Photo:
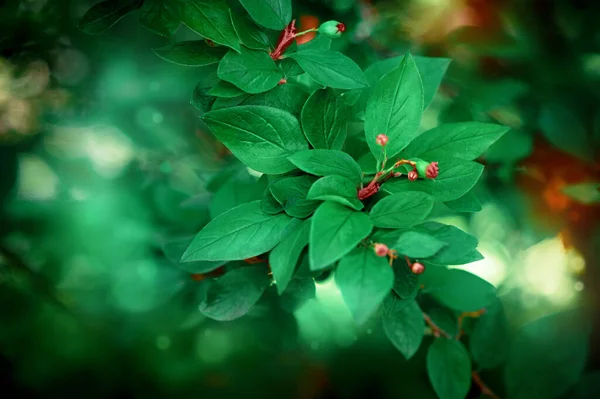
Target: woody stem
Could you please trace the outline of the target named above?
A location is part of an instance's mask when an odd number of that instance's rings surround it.
[[[482,380],[478,373],[474,370],[472,373],[472,378],[474,382],[480,389],[482,394],[487,396],[493,399],[500,399]]]
[[[443,336],[450,339],[452,337],[446,331],[441,328],[432,320],[430,316],[423,312],[423,316],[426,323],[431,329],[435,337]]]

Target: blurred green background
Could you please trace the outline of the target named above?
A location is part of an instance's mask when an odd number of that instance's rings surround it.
[[[8,397],[81,395],[85,397],[199,395],[204,397],[257,396],[300,398],[369,397],[434,398],[425,373],[425,345],[409,364],[388,342],[377,324],[356,327],[333,281],[327,277],[317,283],[316,297],[302,304],[282,304],[271,290],[247,316],[235,322],[219,323],[205,318],[196,310],[211,277],[193,277],[178,265],[179,247],[208,221],[215,176],[239,167],[205,129],[189,101],[195,85],[215,78],[215,68],[183,68],[161,60],[150,50],[168,44],[169,40],[145,30],[131,13],[104,35],[88,36],[77,30],[77,21],[95,1],[0,0],[0,327],[0,384]],[[600,4],[591,1],[429,0],[391,1],[295,0],[295,15],[304,29],[329,19],[343,20],[350,29],[334,46],[365,68],[374,62],[406,52],[454,59],[443,84],[420,127],[425,130],[443,122],[475,120],[506,124],[513,129],[482,157],[487,169],[476,190],[484,209],[476,214],[457,213],[445,207],[435,210],[436,219],[457,226],[478,237],[484,259],[463,267],[496,285],[514,330],[530,321],[552,313],[584,306],[589,312],[577,323],[593,325],[586,371],[600,367],[599,322],[598,230],[600,115]],[[490,372],[485,381],[503,398],[502,373]],[[174,40],[194,39],[198,35],[181,26]]]

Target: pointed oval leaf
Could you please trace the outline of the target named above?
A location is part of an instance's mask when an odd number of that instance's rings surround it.
[[[327,176],[336,175],[344,177],[356,184],[359,184],[362,178],[362,172],[360,167],[351,156],[341,151],[333,150],[314,149],[312,150],[301,151],[294,154],[289,159],[294,165],[305,172],[318,176]]]
[[[242,95],[246,95],[247,94],[236,86],[228,82],[221,80],[219,80],[208,92],[209,95],[221,98],[225,98],[227,99],[234,98],[238,97]],[[213,109],[215,108],[213,105]]]
[[[308,199],[327,201],[332,201],[349,207],[356,210],[361,210],[364,206],[362,202],[357,197],[357,189],[355,184],[346,178],[335,175],[330,175],[322,178],[316,181],[312,186],[307,195]]]
[[[399,236],[398,240],[392,248],[396,250],[399,253],[409,257],[419,259],[431,257],[438,253],[443,248],[448,245],[446,242],[442,241],[431,235],[422,233],[415,231],[408,231]]]
[[[369,235],[373,227],[368,216],[364,213],[355,211],[333,202],[324,202],[317,210],[312,218],[309,246],[310,270],[321,270],[332,264],[353,250],[360,241]]]
[[[308,97],[308,93],[298,89],[298,87],[292,84],[282,84],[266,92],[253,95],[244,94],[243,96],[229,99],[217,99],[212,109],[218,109],[241,105],[263,105],[280,109],[288,112],[298,118],[302,108]]]
[[[283,294],[291,280],[296,268],[297,263],[304,248],[308,245],[310,226],[310,220],[307,220],[297,225],[283,237],[281,242],[269,253],[269,262],[276,285],[277,291],[279,295]]]
[[[381,190],[386,193],[393,194],[408,191],[422,191],[432,195],[436,200],[443,201],[451,201],[459,198],[472,189],[479,179],[484,169],[483,165],[475,162],[453,159],[447,159],[445,160],[439,160],[439,175],[434,179],[419,179],[415,181],[411,181],[407,179],[399,178],[394,179],[382,185]]]
[[[303,175],[283,178],[273,183],[269,186],[271,192],[276,200],[280,203],[287,214],[294,217],[303,219],[312,214],[319,205],[319,201],[307,199],[307,194],[310,188],[316,179],[311,176]]]
[[[103,33],[117,23],[123,17],[134,10],[139,8],[143,2],[142,0],[128,0],[124,1],[114,0],[107,0],[94,5],[84,14],[78,24],[79,29],[88,34],[94,35]]]
[[[461,212],[468,213],[478,212],[482,210],[482,206],[480,201],[476,194],[471,190],[461,197],[455,200],[449,201],[444,203],[447,207],[457,212]]]
[[[399,296],[404,299],[414,299],[418,293],[419,287],[419,275],[413,273],[404,260],[401,258],[393,262],[393,269],[395,277],[393,291]]]
[[[302,110],[301,119],[303,130],[308,140],[313,147],[319,149],[326,149],[341,150],[347,135],[347,121],[346,110],[343,98],[335,93],[330,87],[323,90],[316,90],[308,99]]]
[[[477,122],[464,122],[460,123],[444,124],[421,134],[406,147],[403,152],[403,156],[410,158],[416,157],[428,160],[434,160],[451,157],[470,161],[474,160],[483,154],[486,150],[506,133],[510,130],[508,127],[496,124]]]
[[[260,298],[270,283],[267,273],[267,269],[263,266],[245,266],[233,270],[227,273],[215,281],[207,291],[206,298],[200,305],[199,310],[205,316],[218,321],[229,321],[237,319],[245,315]]]
[[[181,259],[185,262],[194,261],[241,260],[262,254],[270,250],[280,242],[281,235],[291,219],[286,214],[269,215],[262,212],[260,208],[260,201],[254,201],[236,207],[227,211],[211,221],[197,234]]]
[[[287,26],[291,19],[292,15],[292,9],[291,0],[240,0],[240,2],[250,15],[257,23],[266,28],[276,30],[282,30]]]
[[[443,269],[440,267],[435,268],[439,275],[434,285],[424,287],[424,291],[431,294],[442,304],[452,309],[462,312],[473,312],[478,311],[487,307],[494,302],[496,295],[495,288],[488,282],[473,274],[463,270],[455,269]]]
[[[437,338],[430,347],[427,354],[427,369],[430,381],[436,393],[440,399],[464,399],[469,391],[471,384],[471,363],[467,352],[462,343],[455,340],[443,338]]]
[[[218,69],[218,74],[219,78],[235,85],[245,92],[253,94],[265,92],[275,87],[283,77],[282,73],[277,67],[275,63],[265,51],[253,50],[242,48],[239,53],[230,50],[223,58],[220,63]]]
[[[383,150],[376,142],[377,135],[386,134],[389,139],[386,149],[388,157],[393,157],[402,150],[417,136],[423,109],[423,89],[418,70],[411,55],[407,54],[398,67],[384,76],[373,89],[368,101],[365,116],[365,133],[366,141],[374,156],[381,161],[383,157]]]
[[[418,350],[421,344],[424,333],[425,327],[424,317],[420,308],[416,301],[412,299],[403,300],[392,294],[388,296],[384,302],[384,310],[382,320],[384,332],[390,341],[402,354],[408,361]]]
[[[249,167],[259,172],[276,174],[290,171],[294,169],[294,165],[288,161],[288,157],[299,151],[305,150],[308,145],[302,134],[298,120],[285,111],[270,107],[252,105],[213,110],[203,115],[202,118],[218,139],[231,150],[233,154]]]
[[[393,273],[385,258],[376,256],[372,248],[361,247],[355,249],[349,254],[343,257],[340,261],[335,272],[335,281],[347,306],[358,324],[363,324],[377,309],[383,300],[391,291],[394,278]]]
[[[232,23],[229,12],[229,8],[225,2],[210,0],[187,0],[180,2],[182,20],[185,25],[205,38],[209,39],[216,43],[229,47],[239,52],[240,50],[240,42]]]
[[[432,196],[422,192],[413,191],[388,196],[380,200],[371,210],[369,214],[371,220],[374,226],[382,228],[403,228],[412,226],[421,222],[428,216],[433,208],[434,200]]]
[[[333,51],[313,50],[303,50],[289,55],[289,57],[295,59],[308,76],[317,82],[325,86],[340,89],[354,89],[369,86],[361,69],[356,63],[346,56],[338,52]]]
[[[222,47],[214,47],[210,46],[203,40],[197,40],[195,41],[186,41],[178,42],[165,48],[152,50],[154,53],[161,58],[169,62],[184,66],[203,66],[218,63],[228,50]]]
[[[269,39],[265,33],[248,18],[245,16],[230,10],[231,18],[235,29],[243,45],[250,49],[261,50],[267,50],[270,46]]]
[[[145,0],[140,12],[139,18],[141,23],[147,28],[157,34],[168,37],[172,36],[177,30],[181,22],[181,11],[179,2],[170,0]]]
[[[213,197],[209,209],[210,215],[213,219],[225,212],[242,204],[262,199],[263,194],[266,187],[266,181],[259,182],[253,177],[247,173],[241,173],[237,178],[233,178],[229,180],[219,188]]]
[[[448,244],[432,257],[427,260],[429,262],[441,265],[456,265],[465,263],[458,263],[466,257],[470,257],[473,251],[477,252],[476,249],[478,242],[477,238],[469,234],[454,226],[446,225],[436,222],[427,222],[414,228],[415,231],[422,232],[436,238]],[[479,260],[474,258],[472,261]]]

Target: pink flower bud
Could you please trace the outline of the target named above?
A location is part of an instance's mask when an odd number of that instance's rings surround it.
[[[426,171],[426,177],[430,179],[432,179],[438,176],[439,172],[438,162],[432,162],[427,166]]]
[[[418,262],[416,262],[412,264],[411,269],[412,273],[417,274],[417,275],[422,274],[425,270],[425,266],[422,264]]]
[[[408,179],[411,181],[416,181],[418,178],[418,172],[414,170],[410,170],[412,171],[408,172]]]
[[[376,144],[383,147],[387,145],[388,141],[388,136],[384,134],[378,134],[376,138]]]
[[[338,23],[336,26],[337,29],[339,33],[341,33],[345,32],[346,28],[345,24],[343,23]]]
[[[382,257],[387,256],[387,255],[389,251],[388,247],[384,244],[380,243],[376,243],[374,246],[375,254],[380,257]]]
[[[279,85],[287,83],[287,80],[283,78],[278,82]]]

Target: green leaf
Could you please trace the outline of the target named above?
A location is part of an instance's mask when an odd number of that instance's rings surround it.
[[[328,88],[324,90],[316,90],[308,99],[302,110],[301,118],[302,126],[305,135],[312,146],[317,149],[324,149],[341,150],[344,144],[347,132],[347,120],[345,104],[341,96],[337,95],[332,89]]]
[[[495,124],[478,122],[461,122],[463,123],[444,124],[421,134],[404,149],[403,156],[407,158],[412,158],[416,157],[431,161],[435,161],[439,158],[446,158],[450,157],[469,161],[474,160],[483,154],[488,148],[509,131],[509,128],[504,126]]]
[[[381,190],[386,193],[393,194],[409,191],[422,191],[431,194],[437,200],[445,202],[454,200],[460,198],[473,188],[478,181],[484,169],[483,165],[475,162],[453,159],[447,159],[445,160],[439,160],[439,175],[434,179],[420,179],[413,181],[401,178],[396,178],[382,185]]]
[[[393,295],[389,295],[384,302],[384,310],[382,320],[384,332],[390,341],[402,354],[408,361],[419,349],[424,334],[425,324],[422,312],[416,301],[411,299],[405,300],[400,299]]]
[[[567,186],[562,189],[563,193],[572,198],[584,204],[595,204],[600,202],[600,183],[582,183],[578,184],[572,185]]]
[[[418,293],[419,287],[419,275],[412,273],[412,272],[403,258],[396,260],[393,264],[393,269],[395,277],[393,291],[399,296],[404,299],[414,299]]]
[[[436,58],[417,56],[413,56],[414,61],[420,74],[423,86],[424,108],[428,107],[437,91],[449,65],[452,60],[445,58]],[[390,58],[373,64],[365,70],[365,75],[370,85],[373,86],[386,74],[390,72],[400,64],[404,57],[403,55],[398,57]]]
[[[485,160],[489,162],[502,163],[510,163],[519,161],[529,156],[533,150],[533,134],[519,130],[511,129],[487,150],[484,155]]]
[[[332,42],[332,39],[331,39],[319,34],[313,39],[306,43],[301,44],[297,47],[297,51],[318,50],[324,51],[325,50],[330,50]]]
[[[316,296],[316,289],[314,280],[312,278],[308,279],[302,279],[296,278],[291,280],[283,294],[280,298],[281,307],[288,312],[293,313],[308,301]]]
[[[473,332],[470,334],[469,345],[474,362],[482,369],[490,369],[498,367],[505,361],[509,345],[509,333],[508,320],[506,316],[501,302],[497,299],[491,306],[487,308],[485,313],[477,319]]]
[[[283,207],[286,213],[291,216],[302,219],[307,217],[314,212],[319,205],[318,201],[306,199],[308,191],[316,179],[311,176],[303,175],[301,176],[287,177],[270,184],[270,190],[274,197]]]
[[[476,194],[471,190],[461,197],[455,200],[449,201],[444,203],[447,207],[455,211],[469,213],[478,212],[482,210],[482,206]]]
[[[414,228],[414,230],[425,233],[434,237],[439,240],[449,244],[428,260],[429,262],[441,265],[446,265],[465,264],[463,263],[456,263],[467,256],[471,257],[478,244],[477,238],[465,232],[454,226],[441,224],[436,222],[428,222]]]
[[[548,103],[542,106],[539,118],[539,127],[546,138],[553,146],[565,152],[587,161],[593,160],[592,144],[586,128],[582,123],[580,118],[571,111],[560,104]]]
[[[247,173],[240,174],[238,178],[231,179],[221,186],[212,199],[209,210],[211,218],[215,218],[225,212],[242,204],[262,199],[263,193],[266,188],[264,185],[259,184],[255,178],[251,176]]]
[[[471,363],[467,352],[462,343],[455,340],[443,338],[437,338],[430,347],[427,354],[427,370],[430,381],[436,393],[440,399],[464,399],[469,391],[471,384]]]
[[[205,38],[209,39],[214,42],[231,48],[239,52],[240,50],[240,42],[232,23],[229,12],[229,8],[225,2],[210,0],[187,0],[180,3],[182,20],[185,25]]]
[[[411,258],[415,258],[419,259],[426,258],[433,256],[448,244],[431,235],[413,231],[408,231],[399,236],[397,243],[392,247],[400,253]]]
[[[432,308],[434,309],[429,309],[427,313],[433,322],[452,337],[456,336],[458,332],[458,327],[457,318],[454,312],[446,308]]]
[[[225,264],[227,261],[208,261],[186,262],[181,262],[182,255],[193,240],[193,236],[187,237],[174,239],[164,242],[163,247],[163,251],[166,257],[173,263],[181,269],[190,273],[208,273]]]
[[[280,213],[284,211],[283,207],[275,198],[272,194],[270,190],[267,190],[264,194],[263,198],[262,198],[260,207],[263,212],[267,214],[276,214]]]
[[[153,51],[156,55],[165,60],[183,66],[203,66],[218,63],[228,50],[222,47],[214,47],[210,46],[203,40],[197,40],[195,41],[185,41],[179,42],[161,49],[154,49]]]
[[[209,128],[221,142],[231,150],[233,154],[249,167],[259,172],[276,174],[291,171],[295,167],[288,161],[288,157],[307,148],[307,143],[303,136],[298,120],[287,112],[274,108],[262,106],[240,106],[236,107],[210,111],[202,116]]]
[[[507,396],[513,399],[550,399],[557,398],[568,391],[579,379],[585,367],[589,348],[590,326],[586,316],[575,309],[561,313],[550,315],[527,324],[511,340],[505,372],[505,377]]]
[[[227,211],[211,221],[198,233],[182,257],[182,261],[186,262],[193,261],[240,260],[259,255],[270,250],[280,242],[281,235],[291,219],[285,214],[269,215],[262,212],[260,208],[260,201],[248,202]]]
[[[246,93],[234,85],[228,82],[221,80],[219,80],[208,92],[209,95],[215,96],[221,98],[236,98],[241,95],[245,95]]]
[[[270,46],[270,41],[266,34],[248,18],[245,16],[230,10],[231,17],[233,24],[238,36],[240,39],[242,44],[248,48],[258,50],[268,50]]]
[[[181,21],[181,13],[179,1],[165,0],[145,0],[140,12],[139,18],[141,23],[147,28],[157,34],[168,37],[172,36],[177,30]]]
[[[124,1],[116,0],[108,0],[94,5],[84,14],[78,24],[78,28],[84,32],[84,33],[93,35],[102,33],[109,29],[127,14],[139,8],[143,2],[142,0],[128,0]]]
[[[282,73],[267,53],[263,51],[253,50],[242,48],[239,52],[229,51],[221,61],[219,65],[218,72],[219,78],[234,84],[245,92],[253,94],[265,92],[275,87],[283,77]]]
[[[332,264],[353,250],[361,241],[369,235],[373,227],[367,215],[361,212],[357,212],[336,203],[330,202],[325,202],[319,206],[312,218],[309,246],[309,258],[311,270],[321,270]]]
[[[423,89],[418,70],[411,55],[407,54],[398,67],[384,76],[373,89],[368,101],[365,116],[365,133],[366,141],[374,156],[381,161],[383,157],[382,148],[376,144],[376,137],[380,134],[386,134],[389,139],[386,149],[388,157],[393,157],[402,150],[417,136],[423,109]]]
[[[378,257],[371,248],[359,247],[341,259],[335,273],[335,281],[349,310],[358,324],[362,324],[368,320],[391,290],[393,285],[393,273],[387,262],[386,258]]]
[[[208,112],[212,106],[215,101],[215,97],[208,94],[210,90],[209,86],[204,88],[202,84],[198,84],[195,89],[190,100],[191,105],[202,113]]]
[[[289,158],[290,162],[303,171],[318,176],[327,176],[336,175],[344,177],[356,184],[359,184],[362,178],[362,172],[359,165],[354,160],[351,156],[341,151],[333,150],[316,149],[314,150],[307,150],[298,152]]]
[[[285,58],[279,62],[279,66],[285,77],[286,78],[297,76],[303,74],[304,72],[297,62],[291,58]]]
[[[385,197],[375,204],[371,210],[369,216],[374,226],[382,228],[403,228],[412,226],[421,222],[428,216],[433,208],[434,201],[433,197],[423,192],[414,191],[412,192],[405,192]]]
[[[433,286],[424,286],[424,292],[430,293],[442,304],[452,309],[462,312],[474,312],[482,309],[492,304],[495,299],[495,288],[489,283],[473,274],[463,270],[455,269],[445,269],[437,266],[436,272],[440,277]]]
[[[283,30],[291,20],[292,14],[292,9],[291,0],[240,0],[240,2],[250,15],[257,23],[266,28],[276,30]]]
[[[206,298],[200,305],[200,312],[207,317],[219,321],[229,321],[237,319],[245,315],[250,309],[260,298],[270,283],[265,266],[252,267],[247,266],[235,269],[227,273],[215,281],[208,290]]]
[[[446,262],[446,265],[463,265],[478,261],[484,259],[484,257],[478,250],[474,249],[473,249],[466,254],[455,260],[451,262]],[[430,260],[427,261],[430,262]]]
[[[311,50],[306,50],[290,54],[289,57],[295,59],[310,78],[325,86],[340,89],[352,89],[366,87],[368,84],[360,67],[352,60],[341,53],[333,51]]]
[[[223,99],[217,99],[212,109],[218,109],[241,105],[263,105],[268,106],[286,111],[299,118],[302,108],[308,97],[308,93],[298,89],[298,87],[292,84],[282,84],[266,92],[253,95],[246,95],[225,100]]]
[[[346,178],[335,175],[330,175],[322,178],[316,181],[308,192],[307,197],[309,199],[327,201],[332,201],[347,206],[356,210],[361,210],[364,206],[361,201],[357,199],[357,189],[355,184]]]
[[[279,295],[283,294],[291,280],[303,249],[308,245],[310,226],[310,220],[307,220],[297,225],[283,237],[281,241],[269,254],[269,262],[276,285],[277,291]]]

